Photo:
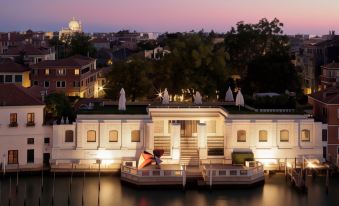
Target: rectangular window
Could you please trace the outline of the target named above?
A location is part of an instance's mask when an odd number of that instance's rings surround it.
[[[34,113],[27,113],[27,126],[34,126],[35,124],[35,120]]]
[[[17,127],[18,126],[17,121],[17,113],[11,113],[10,116],[10,125],[8,126],[13,127]]]
[[[34,69],[32,70],[33,74],[34,75],[38,75],[39,71],[38,69]]]
[[[66,69],[57,69],[57,75],[60,76],[65,76],[66,74]]]
[[[27,144],[34,144],[34,138],[27,138]]]
[[[268,136],[267,138],[268,134],[267,136],[267,131],[265,130],[260,130],[259,133],[259,142],[267,142]]]
[[[50,73],[50,70],[49,69],[45,69],[45,74],[47,77]]]
[[[73,83],[73,87],[78,88],[80,87],[80,82],[78,81],[74,81]]]
[[[15,75],[15,82],[18,83],[22,83],[22,75]]]
[[[12,77],[12,75],[5,75],[5,82],[8,83],[12,83],[13,82]]]
[[[109,131],[109,142],[118,142],[118,131],[116,130],[113,130]]]
[[[27,163],[34,163],[34,150],[32,149],[28,149],[27,152]]]
[[[339,120],[339,109],[337,109],[337,117]]]
[[[44,140],[44,144],[49,144],[50,142],[50,138],[49,137],[45,137]]]
[[[44,87],[46,88],[50,87],[50,82],[48,81],[44,81]]]
[[[9,150],[8,153],[8,164],[18,164],[18,150]]]
[[[131,135],[131,142],[140,142],[140,130],[132,130]]]
[[[65,133],[65,142],[73,142],[74,134],[75,133],[71,130],[66,130]]]
[[[4,83],[4,75],[0,75],[0,83]]]
[[[56,83],[58,88],[65,88],[66,86],[66,82],[64,81],[57,81],[57,83]]]
[[[323,129],[322,132],[322,141],[327,141],[327,129]]]
[[[74,72],[75,75],[79,75],[80,74],[80,70],[79,69],[75,69]]]
[[[37,85],[36,86],[38,85],[38,81],[33,81],[33,85]]]
[[[90,69],[91,68],[87,67],[81,70],[81,74],[84,74],[90,71]]]
[[[246,131],[244,130],[238,130],[237,133],[237,142],[246,142]]]
[[[96,131],[94,130],[91,130],[87,131],[87,142],[96,142]]]
[[[323,158],[325,158],[326,160],[327,154],[327,147],[323,147]]]

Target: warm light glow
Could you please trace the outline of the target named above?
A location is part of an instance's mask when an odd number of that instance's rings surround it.
[[[292,164],[290,162],[286,162],[288,163],[286,164],[288,168],[292,168]]]
[[[266,165],[277,164],[277,160],[275,159],[262,159],[258,160],[263,164]]]
[[[99,86],[98,90],[101,91],[105,88],[103,86]]]
[[[103,160],[112,160],[113,158],[113,157],[110,153],[109,151],[105,150],[100,150],[96,153],[98,154],[96,155],[98,159]]]

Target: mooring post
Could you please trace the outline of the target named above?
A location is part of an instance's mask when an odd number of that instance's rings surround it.
[[[16,194],[18,194],[18,190],[19,178],[19,173],[18,175],[19,171],[19,164],[17,167],[16,180]]]
[[[287,158],[285,158],[285,181],[287,181]]]
[[[326,193],[328,196],[329,190],[329,169],[327,169],[326,172]]]
[[[185,189],[186,181],[186,165],[183,165],[183,172],[182,170],[183,182],[182,183],[183,189]]]
[[[24,184],[25,187],[24,192],[24,206],[26,206],[26,202],[27,194],[26,195],[27,191],[27,186],[25,182],[25,186]]]
[[[43,191],[43,187],[44,183],[43,178],[44,166],[42,166],[41,180],[41,194]]]
[[[85,170],[84,172],[83,180],[82,191],[82,206],[84,205],[84,194],[85,180]]]
[[[10,175],[9,184],[9,206],[11,205],[11,177]]]
[[[55,189],[55,172],[54,170],[53,179],[53,186],[52,199],[52,206],[54,205],[54,201]]]
[[[210,164],[209,176],[210,174],[209,178],[210,177],[209,181],[210,185],[209,183],[210,187],[210,191],[212,188],[212,183],[213,179],[212,181],[212,176],[213,172],[212,174],[212,168]]]

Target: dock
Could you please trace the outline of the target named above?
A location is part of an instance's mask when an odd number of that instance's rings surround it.
[[[212,188],[213,186],[230,185],[241,185],[246,186],[253,185],[264,182],[264,171],[263,166],[260,162],[255,162],[250,166],[252,167],[239,165],[221,164],[207,164],[194,167],[190,166],[169,164],[164,164],[159,167],[155,165],[151,165],[141,169],[137,169],[136,167],[124,165],[121,166],[121,181],[133,184],[133,185],[140,186],[160,185],[165,186],[175,185],[184,187],[185,189],[188,178],[190,183],[193,183],[199,187],[207,187]]]

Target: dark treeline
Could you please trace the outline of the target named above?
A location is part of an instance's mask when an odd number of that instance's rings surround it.
[[[288,38],[282,31],[283,24],[277,19],[270,21],[263,19],[255,24],[240,22],[223,35],[212,32],[167,33],[161,36],[157,42],[143,42],[138,44],[141,49],[151,49],[157,46],[162,46],[171,52],[156,60],[145,59],[142,55],[135,55],[124,61],[115,61],[112,66],[112,70],[108,77],[109,82],[106,88],[108,98],[117,99],[121,87],[125,88],[128,99],[132,101],[155,98],[157,93],[167,88],[171,95],[180,95],[184,94],[186,98],[190,98],[195,91],[200,91],[205,99],[212,100],[223,99],[228,86],[241,88],[244,94],[250,95],[255,92],[272,92],[283,93],[287,90],[300,93],[300,83],[298,75],[292,63],[289,54]],[[223,41],[217,41],[220,37]]]

